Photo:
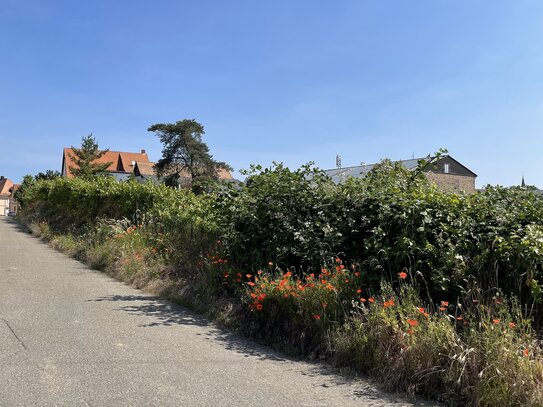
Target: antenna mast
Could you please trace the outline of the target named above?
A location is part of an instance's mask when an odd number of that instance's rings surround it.
[[[340,169],[342,165],[341,162],[341,157],[340,155],[336,155],[336,168],[339,169]]]

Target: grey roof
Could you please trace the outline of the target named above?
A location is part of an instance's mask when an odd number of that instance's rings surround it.
[[[331,178],[333,182],[338,183],[342,182],[351,177],[359,178],[363,178],[374,168],[376,164],[368,164],[364,165],[324,170],[325,174]],[[417,159],[413,159],[403,160],[397,161],[402,164],[406,169],[411,170],[415,169],[418,165],[419,160],[427,158],[421,158]]]

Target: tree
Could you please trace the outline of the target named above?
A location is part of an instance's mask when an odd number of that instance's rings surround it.
[[[61,177],[61,173],[59,171],[53,170],[46,170],[46,172],[45,173],[41,172],[38,173],[35,177],[36,180],[50,180]]]
[[[91,133],[87,136],[82,138],[81,148],[77,148],[71,147],[74,154],[68,154],[76,166],[70,166],[69,169],[74,176],[78,177],[91,178],[97,175],[103,174],[112,163],[113,162],[99,163],[94,162],[97,160],[109,151],[109,149],[99,150],[98,145]]]
[[[207,145],[202,140],[202,135],[205,134],[203,126],[194,120],[185,119],[172,124],[154,124],[147,130],[155,133],[163,144],[162,157],[156,164],[157,175],[164,178],[167,185],[180,187],[185,179],[194,191],[204,182],[218,179],[218,171],[222,169],[233,170],[228,164],[214,160]]]

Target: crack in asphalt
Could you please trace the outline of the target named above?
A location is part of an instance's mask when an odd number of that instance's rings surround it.
[[[2,317],[2,319],[6,325],[13,335],[25,350],[27,350],[27,348],[25,344],[19,337],[6,319]]]

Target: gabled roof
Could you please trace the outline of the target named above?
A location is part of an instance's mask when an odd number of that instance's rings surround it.
[[[156,175],[156,171],[154,167],[155,163],[150,162],[136,161],[135,165],[134,166],[134,172],[136,176],[154,176]]]
[[[11,191],[10,190],[13,186],[14,185],[13,182],[8,179],[4,177],[0,177],[0,195],[11,195]]]
[[[108,151],[100,158],[94,161],[94,163],[111,163],[107,169],[107,171],[125,173],[129,174],[133,172],[133,162],[149,162],[149,159],[144,149],[140,153],[113,151]],[[70,156],[75,154],[72,148],[64,148],[63,152],[62,175],[70,178],[74,177],[70,170],[70,167],[77,167]]]
[[[151,177],[156,177],[155,163],[149,162],[144,162],[136,161],[134,168],[134,173],[136,176]],[[221,168],[217,170],[217,175],[220,180],[232,180],[233,176],[229,170]],[[190,174],[188,169],[183,169],[180,174],[180,178],[190,178]]]
[[[367,164],[358,166],[339,168],[326,170],[324,171],[335,183],[341,182],[351,177],[359,178],[363,178],[378,164]],[[428,160],[428,157],[424,157],[420,158],[395,161],[404,166],[407,170],[411,171],[417,168],[420,160]],[[449,155],[443,155],[439,161],[446,159],[453,161],[464,169],[473,177],[477,177],[477,175],[462,164]],[[432,172],[432,168],[427,171]]]

